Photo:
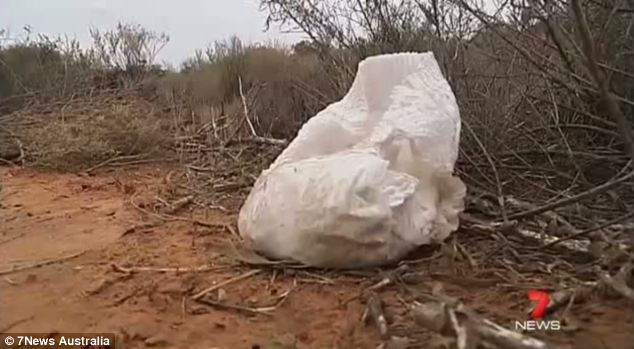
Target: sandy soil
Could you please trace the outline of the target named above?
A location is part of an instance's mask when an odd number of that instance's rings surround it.
[[[143,208],[151,204],[169,169],[159,167],[113,170],[91,177],[68,174],[52,174],[23,169],[0,169],[0,332],[116,332],[128,348],[155,347],[178,348],[375,348],[379,342],[377,330],[360,322],[364,307],[356,297],[362,287],[372,281],[363,278],[301,271],[276,272],[267,270],[243,280],[230,283],[212,294],[223,302],[253,308],[272,306],[284,300],[269,316],[207,306],[189,300],[190,296],[214,284],[250,272],[249,268],[239,266],[227,256],[227,241],[233,238],[230,229],[204,227],[185,221],[165,223],[155,227],[130,231],[130,227],[139,226],[145,218],[128,201],[133,195]],[[632,343],[630,310],[624,301],[614,300],[572,309],[580,321],[580,330],[547,334],[557,341],[575,344],[576,348],[625,348]],[[516,299],[489,285],[467,286],[451,276],[451,269],[439,270],[430,270],[429,283],[441,283],[448,292],[463,299],[475,308],[508,319],[522,317],[522,299]],[[201,217],[207,222],[234,224],[239,201],[225,203],[229,213],[211,209]],[[208,270],[199,272],[149,271],[126,272],[126,268],[193,268],[205,265]],[[394,307],[388,309],[390,320],[397,322],[407,317],[394,301]],[[181,216],[190,217],[201,212],[185,212]]]

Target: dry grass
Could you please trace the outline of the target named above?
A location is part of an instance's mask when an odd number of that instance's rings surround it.
[[[11,128],[16,139],[20,140],[25,154],[23,162],[28,165],[59,170],[77,170],[93,166],[110,158],[118,156],[140,155],[149,156],[163,155],[161,150],[170,148],[172,143],[163,121],[156,112],[155,108],[145,100],[131,92],[117,92],[113,91],[70,100],[62,99],[41,104],[36,102],[3,117],[4,122]]]

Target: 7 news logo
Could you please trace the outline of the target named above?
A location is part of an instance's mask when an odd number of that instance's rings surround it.
[[[551,302],[550,296],[547,292],[536,290],[529,290],[527,293],[528,299],[534,302],[534,306],[530,314],[530,320],[516,321],[514,323],[515,330],[529,331],[544,330],[551,330],[556,331],[561,330],[561,324],[559,320],[542,320]]]

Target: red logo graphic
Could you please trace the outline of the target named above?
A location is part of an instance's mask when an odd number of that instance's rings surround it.
[[[536,290],[529,290],[527,293],[529,300],[536,302],[535,306],[530,314],[532,319],[536,320],[541,319],[544,315],[547,308],[550,302],[550,298],[547,292]]]

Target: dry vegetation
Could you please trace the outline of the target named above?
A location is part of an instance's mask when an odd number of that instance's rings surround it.
[[[2,162],[70,170],[90,170],[96,167],[162,159],[180,160],[187,180],[174,195],[194,194],[199,201],[213,201],[215,194],[243,193],[308,118],[344,94],[352,80],[357,62],[372,54],[402,51],[434,51],[458,99],[464,123],[458,172],[471,189],[463,228],[480,234],[459,235],[450,244],[483,275],[494,269],[508,281],[529,284],[534,274],[560,263],[548,286],[563,293],[568,301],[572,291],[589,290],[602,297],[614,293],[634,299],[631,287],[631,258],[628,238],[634,235],[632,219],[634,208],[634,147],[631,124],[634,120],[634,4],[626,1],[539,0],[503,2],[487,12],[469,0],[331,1],[262,0],[262,7],[270,13],[269,23],[301,29],[312,39],[290,48],[273,45],[247,45],[234,38],[211,46],[183,64],[178,72],[153,65],[154,57],[169,38],[132,26],[121,26],[109,33],[94,33],[96,49],[82,52],[77,46],[39,37],[3,47],[0,52],[0,157]],[[454,335],[466,324],[454,324]]]

